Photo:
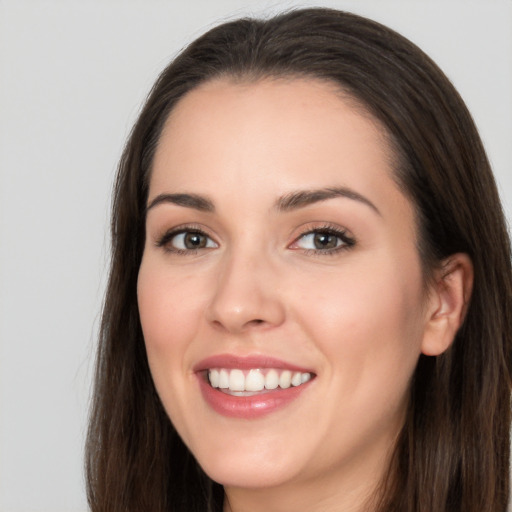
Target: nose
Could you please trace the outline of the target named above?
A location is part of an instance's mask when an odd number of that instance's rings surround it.
[[[215,327],[220,328],[230,333],[239,334],[256,328],[260,329],[274,327],[282,324],[285,318],[285,308],[279,292],[277,271],[266,258],[259,255],[230,254],[222,263],[217,277],[215,290],[208,307],[207,315],[208,319]]]

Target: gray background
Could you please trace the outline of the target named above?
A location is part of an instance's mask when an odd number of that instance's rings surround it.
[[[103,0],[48,1],[0,0],[0,512],[65,512],[87,510],[83,489],[82,454],[95,341],[107,266],[109,195],[116,165],[124,141],[147,92],[157,74],[180,48],[217,22],[240,15],[273,12],[297,5],[333,6],[367,15],[400,31],[423,48],[440,64],[464,97],[480,129],[499,182],[508,217],[512,219],[512,2],[508,0],[445,0],[277,2],[218,0],[213,1]]]

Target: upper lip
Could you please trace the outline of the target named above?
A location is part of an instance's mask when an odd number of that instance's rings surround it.
[[[274,357],[262,355],[256,355],[240,356],[232,354],[218,354],[204,359],[197,363],[193,368],[194,372],[199,372],[214,368],[237,369],[243,369],[270,368],[283,369],[305,373],[313,373],[311,369],[299,366]]]

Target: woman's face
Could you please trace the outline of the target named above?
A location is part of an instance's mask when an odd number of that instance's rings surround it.
[[[354,483],[378,478],[403,421],[410,381],[427,331],[424,285],[416,241],[413,208],[392,179],[391,154],[380,126],[368,115],[359,113],[333,86],[316,80],[268,80],[250,84],[219,80],[199,86],[180,101],[168,119],[155,156],[149,191],[146,242],[138,280],[139,308],[151,372],[161,400],[177,431],[207,473],[228,488],[256,488],[324,481],[349,474]]]

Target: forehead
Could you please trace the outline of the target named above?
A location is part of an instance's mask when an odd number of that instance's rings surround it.
[[[338,148],[338,153],[344,153],[343,158],[336,162],[338,167],[360,150],[361,164],[370,158],[380,160],[379,169],[391,170],[393,156],[383,127],[354,100],[332,83],[313,79],[266,79],[255,82],[242,82],[231,79],[218,79],[201,85],[184,96],[176,105],[166,122],[159,141],[153,164],[153,170],[165,168],[167,172],[172,171],[174,162],[178,157],[213,158],[217,161],[229,159],[229,149],[237,149],[238,157],[252,160],[255,170],[264,158],[273,158],[276,172],[281,157],[301,154],[303,158],[312,157],[318,164],[310,169],[312,176],[324,162],[321,156],[329,149]]]
[[[389,152],[386,130],[376,118],[371,115],[361,102],[331,81],[309,78],[286,77],[280,78],[266,78],[253,81],[226,77],[205,82],[189,92],[179,100],[171,112],[165,124],[161,139],[165,139],[167,133],[173,130],[173,137],[182,135],[176,129],[192,128],[195,134],[207,133],[209,128],[224,126],[231,122],[237,132],[244,125],[267,130],[273,127],[277,130],[288,122],[294,124],[298,130],[303,130],[306,121],[311,131],[317,130],[318,136],[325,136],[332,125],[325,126],[326,117],[349,125],[362,136],[373,136],[383,151]],[[288,124],[287,131],[293,128]],[[336,133],[330,132],[334,138]]]
[[[238,197],[247,199],[259,194],[270,201],[294,189],[333,187],[348,187],[366,196],[377,196],[387,193],[393,196],[401,196],[393,177],[393,155],[385,132],[380,123],[358,105],[356,101],[330,82],[312,79],[267,79],[254,82],[242,82],[231,79],[223,79],[208,82],[191,91],[180,100],[166,122],[155,155],[150,186],[150,197],[163,192],[197,192],[202,194],[232,197],[235,190]]]

